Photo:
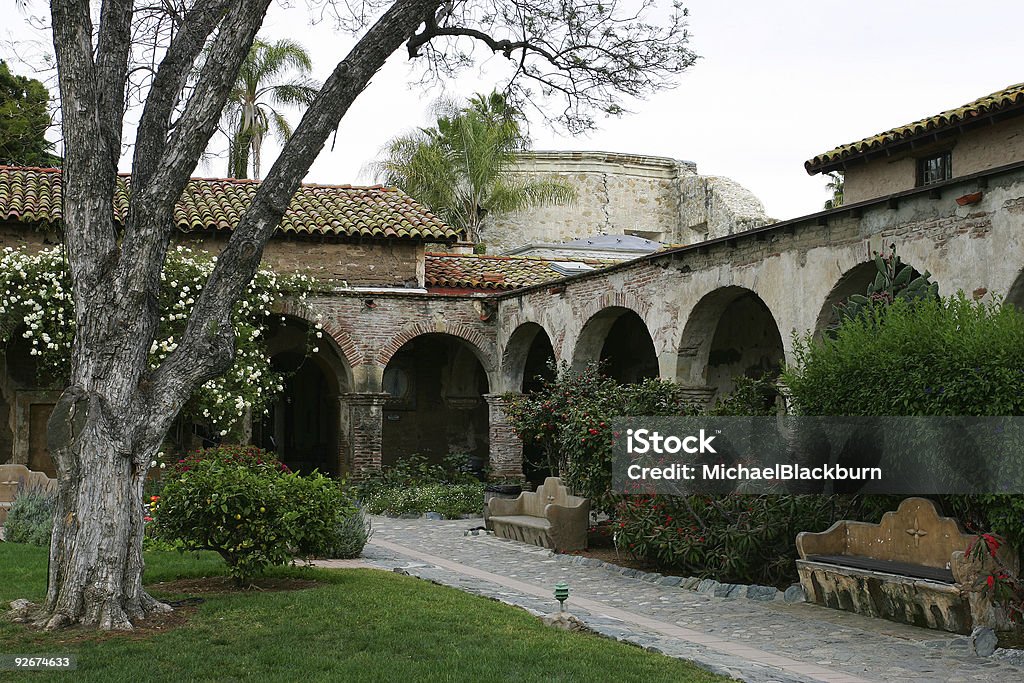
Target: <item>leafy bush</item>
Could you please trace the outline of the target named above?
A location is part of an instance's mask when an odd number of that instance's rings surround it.
[[[838,496],[736,495],[717,497],[693,495],[682,497],[658,496],[631,497],[622,499],[615,509],[616,543],[618,548],[661,567],[696,575],[713,577],[723,582],[754,583],[783,586],[792,582],[795,572],[796,551],[794,541],[800,531],[822,531],[839,519],[857,519],[859,514],[854,500]]]
[[[38,490],[27,490],[19,493],[12,503],[4,527],[6,541],[16,543],[23,543],[47,547],[50,543],[53,525],[54,496]]]
[[[973,302],[960,295],[950,299],[909,302],[898,298],[890,305],[873,305],[837,327],[832,338],[815,341],[809,335],[795,340],[796,365],[786,370],[784,380],[792,397],[795,410],[806,415],[1024,415],[1024,393],[1019,389],[1024,382],[1024,313],[1009,305]]]
[[[483,504],[483,484],[479,482],[460,484],[436,483],[421,484],[408,487],[380,487],[362,499],[365,509],[373,514],[382,514],[390,516],[435,512],[448,519],[455,519],[467,515],[480,515]]]
[[[547,380],[539,391],[523,395],[510,395],[509,418],[513,427],[525,442],[533,441],[541,446],[552,472],[561,479],[575,494],[589,497],[594,511],[611,511],[617,498],[611,493],[613,433],[610,423],[614,417],[632,415],[693,415],[696,409],[686,404],[683,388],[672,382],[656,379],[647,379],[640,383],[623,385],[600,373],[599,365],[591,365],[578,373],[563,364],[553,379]]]
[[[270,566],[287,564],[293,557],[328,554],[339,543],[338,530],[354,510],[336,482],[317,473],[303,477],[290,472],[272,455],[254,448],[222,447],[192,454],[174,467],[153,512],[160,537],[167,541],[180,540],[185,549],[206,549],[218,552],[227,562],[231,575],[242,583]]]
[[[349,559],[359,557],[372,534],[372,527],[361,508],[354,507],[349,514],[343,517],[337,522],[324,542],[321,555],[325,557],[343,559]]]

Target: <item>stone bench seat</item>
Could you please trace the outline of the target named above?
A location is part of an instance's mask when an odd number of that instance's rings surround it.
[[[955,579],[951,570],[903,562],[879,560],[867,557],[834,555],[809,555],[805,561],[829,565],[834,565],[869,571],[932,581],[945,584],[952,584],[956,583]]]
[[[879,524],[842,520],[820,533],[800,533],[796,540],[799,557],[796,564],[801,584],[808,600],[821,605],[920,626],[969,635],[975,626],[986,626],[1002,630],[1010,628],[1005,616],[975,584],[977,576],[994,571],[990,558],[979,561],[966,556],[975,536],[965,533],[954,518],[940,516],[933,502],[927,499],[914,497],[903,500],[896,511],[886,513]],[[1009,566],[1015,567],[1015,554],[1003,547],[1000,558]]]
[[[488,501],[489,519],[497,536],[553,549],[561,552],[586,548],[589,519],[589,499],[570,495],[557,477],[548,477],[542,487],[535,492],[524,492],[514,500],[495,498]]]

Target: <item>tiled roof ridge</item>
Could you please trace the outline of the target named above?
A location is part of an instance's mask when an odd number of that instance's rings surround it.
[[[918,134],[944,128],[984,114],[1001,110],[1008,107],[1024,103],[1024,82],[1020,82],[975,99],[965,104],[945,110],[941,112],[840,146],[816,156],[804,163],[808,173],[814,173],[830,163],[860,155],[906,139]]]
[[[466,258],[484,260],[495,260],[499,261],[510,260],[518,260],[541,261],[558,263],[559,262],[600,262],[603,260],[591,257],[567,257],[563,258],[521,255],[468,254],[448,252],[434,252],[428,251],[424,254],[431,257],[458,258]]]
[[[371,190],[377,190],[389,192],[396,192],[400,191],[397,187],[382,185],[383,184],[363,185],[316,183],[301,183],[301,187],[306,188]],[[191,176],[190,181],[231,183],[238,184],[258,184],[263,181],[259,179],[220,177],[211,177]],[[57,167],[43,167],[0,164],[0,170],[43,172],[44,173],[62,173],[62,169]],[[118,178],[130,178],[132,173],[126,172],[118,172]]]
[[[296,190],[274,234],[321,235],[358,239],[413,239],[423,242],[446,242],[458,240],[462,233],[446,224],[430,210],[400,190],[379,185],[369,186],[303,184]],[[176,203],[173,218],[175,226],[182,232],[231,230],[249,207],[260,181],[245,179],[191,178]],[[62,178],[60,169],[17,166],[0,166],[0,221],[39,222],[56,222],[62,219]],[[123,220],[128,211],[131,188],[130,175],[119,174],[114,201],[115,220]]]

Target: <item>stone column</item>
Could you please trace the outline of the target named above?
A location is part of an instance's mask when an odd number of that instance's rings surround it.
[[[522,443],[510,424],[504,408],[509,404],[505,394],[484,394],[489,408],[489,462],[492,478],[521,478],[523,474],[523,448]]]
[[[349,473],[352,479],[360,479],[381,469],[382,454],[383,406],[390,397],[388,393],[346,393],[341,396],[348,406],[350,432],[347,439],[351,447],[349,465]]]

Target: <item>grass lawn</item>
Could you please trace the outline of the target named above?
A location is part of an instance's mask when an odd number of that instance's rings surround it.
[[[164,632],[97,636],[77,630],[45,634],[14,623],[0,622],[0,654],[77,654],[78,671],[62,674],[0,672],[0,679],[35,680],[61,676],[78,681],[227,681],[257,679],[261,681],[517,681],[659,681],[696,682],[726,681],[689,664],[599,637],[551,630],[521,610],[409,577],[375,570],[321,570],[285,568],[272,572],[272,577],[313,579],[317,586],[301,590],[204,594],[205,602],[192,612],[183,626]],[[0,542],[0,606],[20,596],[39,602],[45,594],[46,551],[42,548]],[[214,553],[183,554],[147,553],[147,583],[225,574],[223,562]],[[184,595],[161,595],[155,587],[156,596],[178,600]]]

